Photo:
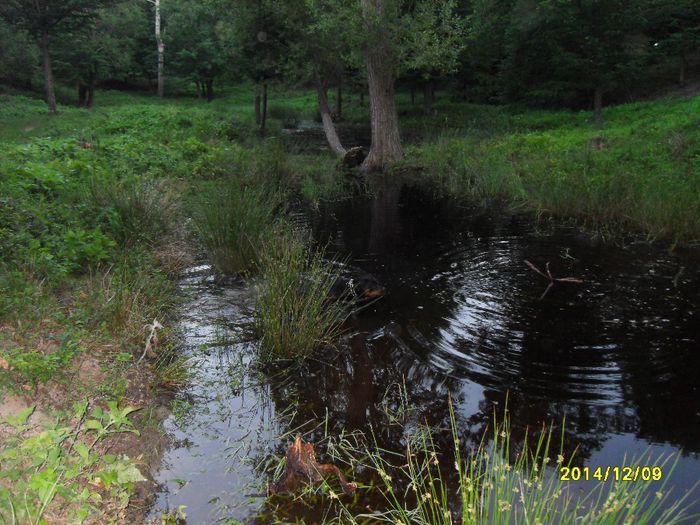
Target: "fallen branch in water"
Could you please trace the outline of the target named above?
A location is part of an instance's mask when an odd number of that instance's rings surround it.
[[[550,262],[547,262],[545,267],[546,271],[546,274],[536,267],[534,264],[527,260],[524,260],[525,264],[531,269],[538,274],[544,277],[550,281],[549,284],[539,299],[541,301],[546,295],[555,283],[556,282],[570,283],[577,284],[583,284],[584,280],[579,278],[573,277],[569,277],[557,278],[552,275],[549,266]]]

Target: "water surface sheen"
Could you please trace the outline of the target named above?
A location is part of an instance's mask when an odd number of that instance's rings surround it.
[[[413,188],[396,186],[379,189],[374,197],[327,204],[297,217],[329,251],[377,277],[389,291],[386,297],[351,320],[338,356],[331,362],[313,362],[297,376],[231,392],[224,363],[249,358],[246,344],[223,344],[198,355],[214,388],[203,383],[192,392],[194,407],[205,407],[193,417],[208,431],[186,422],[177,430],[190,446],[169,452],[160,480],[191,479],[185,488],[164,493],[172,507],[184,502],[195,522],[207,521],[226,504],[225,515],[242,519],[263,500],[246,498],[245,482],[264,482],[264,471],[229,453],[231,447],[243,447],[262,462],[266,454],[283,454],[285,442],[275,442],[274,433],[309,420],[328,420],[323,432],[383,427],[390,385],[404,384],[414,420],[441,426],[448,425],[447,393],[452,395],[464,439],[477,439],[491,420],[494,408],[508,407],[515,434],[547,422],[565,423],[567,454],[577,448],[577,465],[620,465],[624,454],[683,452],[673,480],[679,494],[696,482],[700,468],[700,351],[697,338],[700,318],[700,273],[697,253],[672,252],[645,244],[621,246],[594,239],[573,227],[538,225],[525,218],[495,211],[478,212],[433,198]],[[238,334],[250,317],[252,291],[241,285],[213,286],[204,275],[182,285],[198,293],[188,306],[194,321],[183,324],[190,352],[200,341],[211,346],[216,330]],[[549,281],[526,266],[526,259],[544,271],[548,262],[552,276],[583,278],[583,284],[557,283],[542,297]],[[404,435],[388,429],[379,436],[380,446],[401,451]],[[278,413],[297,401],[295,416],[283,422]],[[243,431],[229,421],[244,421]],[[222,499],[213,504],[205,502],[215,496]],[[301,509],[310,519],[314,510]],[[227,415],[216,415],[223,405]],[[213,426],[215,438],[207,438]]]

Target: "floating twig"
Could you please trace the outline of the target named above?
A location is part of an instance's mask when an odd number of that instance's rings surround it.
[[[557,278],[553,276],[551,272],[549,267],[550,263],[548,261],[545,267],[546,273],[543,272],[532,263],[528,260],[524,260],[525,264],[536,273],[549,280],[549,284],[541,296],[539,300],[542,300],[553,286],[555,282],[559,282],[577,284],[582,284],[584,283],[583,279],[578,278],[574,277],[569,277]]]

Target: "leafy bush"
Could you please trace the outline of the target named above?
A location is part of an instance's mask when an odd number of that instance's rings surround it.
[[[129,457],[98,453],[94,446],[112,435],[129,432],[138,434],[128,416],[137,409],[130,407],[119,407],[116,402],[109,402],[106,410],[96,406],[88,415],[88,402],[76,404],[72,415],[77,423],[70,425],[63,421],[51,425],[37,433],[24,433],[29,428],[27,421],[35,407],[31,407],[7,421],[14,431],[0,453],[0,478],[11,485],[0,484],[0,521],[12,523],[82,522],[88,518],[104,511],[102,507],[103,499],[110,497],[117,511],[125,509],[134,490],[134,484],[145,479]],[[72,503],[67,513],[57,503],[66,501]]]

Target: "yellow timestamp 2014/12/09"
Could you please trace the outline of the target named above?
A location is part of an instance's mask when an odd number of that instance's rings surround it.
[[[559,471],[560,480],[565,481],[580,481],[596,480],[604,482],[609,480],[613,481],[660,481],[663,477],[663,469],[659,466],[639,466],[601,466],[592,468],[587,466],[581,467],[561,467]]]

